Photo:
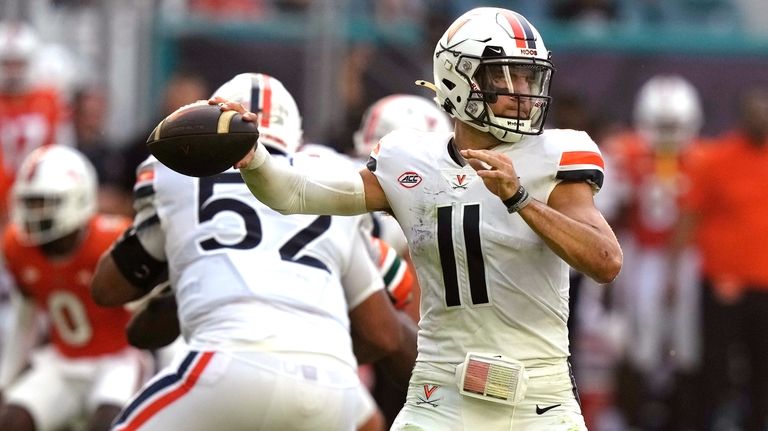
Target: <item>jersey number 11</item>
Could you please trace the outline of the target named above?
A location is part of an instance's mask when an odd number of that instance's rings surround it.
[[[473,305],[485,304],[489,303],[484,261],[482,252],[479,226],[480,222],[480,204],[467,204],[462,206],[462,227],[465,249],[462,254],[466,257],[466,262],[470,294]],[[455,246],[453,236],[454,229],[453,222],[454,206],[442,206],[437,208],[437,232],[439,253],[444,281],[446,306],[453,307],[461,305]]]

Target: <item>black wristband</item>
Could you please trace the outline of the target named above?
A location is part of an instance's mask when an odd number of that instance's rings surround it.
[[[507,211],[510,213],[514,213],[518,211],[527,205],[530,201],[532,199],[526,189],[521,185],[519,185],[518,189],[509,199],[503,200],[503,204],[507,207]]]

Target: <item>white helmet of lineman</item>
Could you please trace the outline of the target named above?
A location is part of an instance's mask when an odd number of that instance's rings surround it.
[[[9,92],[17,92],[25,90],[32,78],[33,68],[33,61],[39,46],[39,42],[35,31],[25,23],[17,22],[2,22],[0,26],[0,91]]]
[[[654,145],[677,150],[687,145],[699,134],[703,120],[702,109],[698,93],[694,86],[683,77],[676,75],[658,75],[653,77],[644,84],[639,91],[635,102],[634,113],[635,128],[642,137]]]
[[[260,135],[259,141],[267,146],[290,153],[294,153],[302,143],[303,134],[301,117],[295,100],[280,81],[269,75],[258,73],[244,73],[237,75],[217,89],[212,95],[222,97],[230,101],[241,103],[246,109],[259,115],[258,126]]]
[[[427,132],[440,131],[451,132],[453,128],[449,117],[432,101],[422,96],[403,94],[395,94],[380,99],[369,107],[364,114],[359,128],[354,135],[355,156],[359,158],[367,158],[375,146],[384,135],[398,128],[410,128]]]
[[[437,95],[436,102],[453,117],[482,131],[490,133],[502,142],[517,142],[525,135],[541,134],[550,103],[549,89],[554,68],[550,60],[551,56],[537,30],[525,17],[511,10],[489,7],[481,7],[469,11],[454,21],[438,42],[434,54],[434,86],[423,82],[416,82],[433,88]],[[516,102],[517,108],[511,116],[494,115],[489,104],[495,102],[499,96],[511,96]],[[521,75],[526,79],[528,88],[515,89],[514,84],[519,81]]]
[[[31,152],[24,160],[18,172],[12,191],[13,204],[11,212],[13,222],[19,227],[22,240],[31,245],[41,245],[63,237],[85,227],[96,211],[98,182],[95,169],[86,157],[71,147],[59,145],[39,147]]]

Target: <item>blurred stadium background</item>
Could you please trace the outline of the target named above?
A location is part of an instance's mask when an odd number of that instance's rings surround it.
[[[658,72],[678,72],[692,81],[701,91],[706,115],[705,135],[720,131],[733,120],[736,93],[751,85],[768,83],[768,38],[768,3],[761,0],[516,0],[502,1],[445,0],[186,0],[5,0],[0,13],[4,19],[19,17],[30,21],[49,46],[42,52],[58,80],[71,88],[91,84],[104,85],[108,92],[109,120],[106,131],[117,146],[142,128],[146,129],[160,112],[159,97],[173,73],[197,73],[213,88],[237,72],[256,70],[279,76],[296,96],[305,118],[305,129],[310,140],[324,142],[346,136],[344,130],[356,124],[362,109],[380,97],[395,92],[418,93],[413,80],[431,77],[431,51],[444,26],[465,10],[477,5],[499,5],[519,11],[537,25],[553,55],[557,71],[553,81],[554,100],[564,94],[581,97],[592,114],[603,121],[628,121],[635,92],[643,81]],[[345,147],[348,143],[336,141],[333,146]]]

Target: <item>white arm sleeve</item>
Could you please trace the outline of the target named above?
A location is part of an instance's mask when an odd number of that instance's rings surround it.
[[[35,307],[32,302],[19,293],[14,291],[11,295],[11,317],[3,335],[2,359],[0,361],[0,389],[5,390],[13,381],[25,365],[26,360],[36,340]]]
[[[359,173],[351,170],[334,178],[307,174],[290,166],[282,166],[274,162],[264,145],[258,144],[254,159],[245,167],[240,169],[241,175],[253,195],[266,205],[283,214],[351,215],[362,214],[368,211],[366,207],[363,182]]]
[[[379,271],[368,249],[369,239],[366,233],[361,230],[353,233],[353,244],[349,261],[340,280],[344,288],[349,311],[354,309],[373,294],[380,290],[384,289],[384,283]]]
[[[155,259],[162,262],[168,260],[165,252],[166,236],[161,224],[154,205],[145,205],[140,207],[134,205],[136,212],[134,219],[133,226],[135,229],[136,235],[142,247]]]
[[[163,262],[168,260],[165,253],[166,237],[165,232],[160,221],[156,205],[157,194],[153,192],[140,197],[135,194],[134,198],[133,207],[135,214],[133,222],[133,226],[137,237],[141,245],[150,256],[159,261]],[[158,162],[150,157],[143,162],[137,169],[137,179],[144,172],[150,172],[156,170],[155,166]],[[152,174],[153,183],[157,177]],[[154,189],[155,185],[150,186]]]

